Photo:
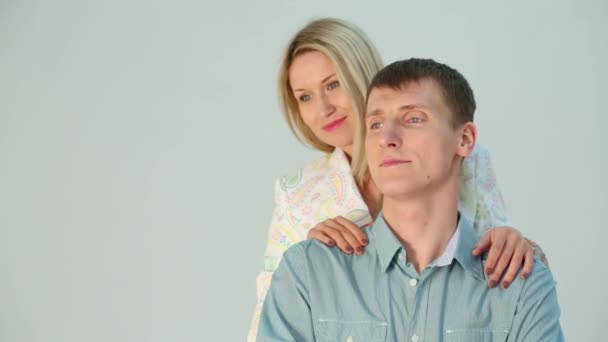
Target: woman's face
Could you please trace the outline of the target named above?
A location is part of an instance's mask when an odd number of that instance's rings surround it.
[[[296,98],[303,121],[321,141],[332,146],[341,148],[350,154],[352,149],[355,120],[352,100],[340,83],[334,65],[323,53],[316,51],[310,51],[296,56],[289,70],[289,80],[293,95]]]

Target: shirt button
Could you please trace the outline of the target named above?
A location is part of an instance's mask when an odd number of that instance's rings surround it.
[[[414,287],[418,284],[418,280],[413,278],[409,281],[410,286]],[[414,336],[416,336],[415,334]]]
[[[414,342],[419,342],[419,337],[417,335],[413,335],[411,338],[411,341]]]
[[[354,340],[352,336],[348,336],[346,340],[346,342],[354,342]]]

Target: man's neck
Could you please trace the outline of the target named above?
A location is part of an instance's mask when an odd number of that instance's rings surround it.
[[[395,235],[406,249],[408,262],[412,263],[419,274],[433,261],[439,257],[445,250],[456,229],[458,222],[458,177],[436,191],[429,191],[403,199],[384,198],[383,207],[383,213],[385,220]]]

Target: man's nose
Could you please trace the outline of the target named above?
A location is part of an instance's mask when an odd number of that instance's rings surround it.
[[[402,142],[401,137],[398,131],[398,128],[394,125],[389,123],[385,123],[382,131],[381,142],[381,146],[385,148],[395,148],[400,147]]]

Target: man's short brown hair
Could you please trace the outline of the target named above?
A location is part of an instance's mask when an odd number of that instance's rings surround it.
[[[370,84],[367,91],[366,104],[372,89],[386,87],[394,89],[398,89],[412,82],[419,82],[425,79],[430,79],[438,84],[442,92],[445,103],[452,112],[453,117],[452,122],[454,127],[460,124],[473,121],[476,106],[473,92],[467,81],[462,74],[447,65],[428,59],[411,58],[392,63],[382,69],[375,75]]]

